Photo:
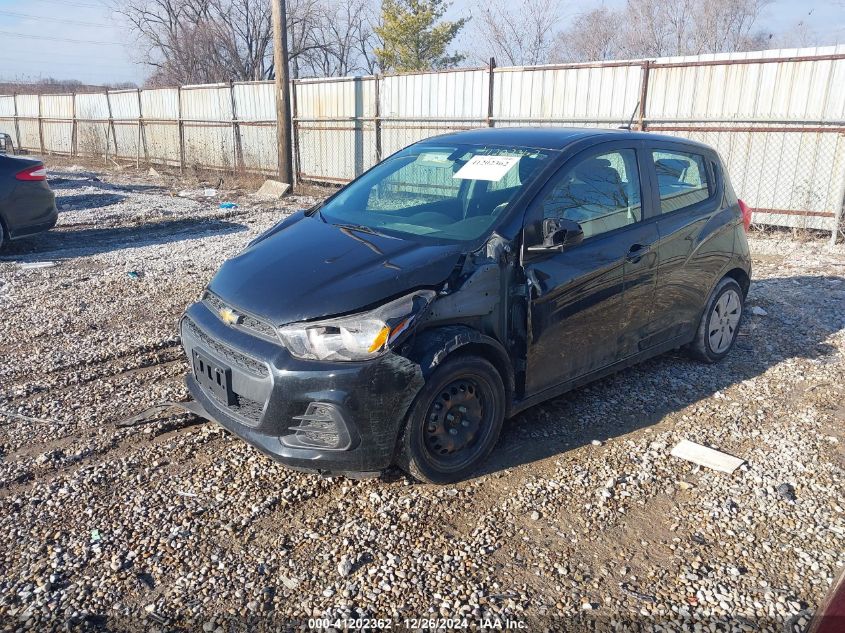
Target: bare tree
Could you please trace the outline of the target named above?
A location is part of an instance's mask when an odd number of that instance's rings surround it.
[[[629,0],[624,12],[623,54],[630,57],[686,55],[747,50],[765,43],[762,39],[753,35],[752,30],[762,10],[771,0],[710,0],[703,2],[692,0]]]
[[[532,65],[548,63],[552,49],[556,28],[560,21],[560,9],[559,0],[522,0],[516,3],[505,0],[491,0],[476,6],[474,26],[478,37],[475,43],[475,60],[482,62],[493,55],[499,63],[515,66]]]
[[[324,0],[323,4],[317,7],[313,20],[303,42],[302,59],[298,64],[300,71],[315,76],[342,76],[361,72],[369,74],[375,73],[376,63],[373,52],[376,42],[373,27],[374,18],[372,6],[368,0]]]
[[[225,66],[232,71],[233,78],[259,80],[267,78],[269,74],[269,61],[272,49],[272,29],[270,19],[271,13],[269,3],[265,1],[247,0],[211,0],[217,18],[212,22],[214,34],[218,37],[221,50],[225,54],[222,60]]]
[[[577,62],[602,61],[616,58],[620,56],[622,13],[603,7],[576,16],[569,28],[557,34],[555,38],[552,56],[552,61],[573,61]]]
[[[696,2],[693,17],[694,29],[690,38],[690,50],[693,54],[748,50],[760,45],[761,39],[751,32],[763,9],[772,0],[710,0],[706,2]]]
[[[141,46],[140,60],[152,69],[149,85],[177,85],[189,83],[208,83],[235,80],[260,80],[274,77],[269,0],[112,0],[115,10],[125,18]],[[360,71],[373,72],[372,12],[368,0],[287,0],[288,44],[293,76],[312,75],[341,75]]]
[[[655,57],[684,54],[687,50],[686,38],[691,18],[691,0],[628,0],[624,13],[623,29],[621,35],[621,53],[627,57]]]
[[[771,36],[754,32],[754,27],[763,9],[771,0],[708,0],[704,2],[696,0],[629,0],[623,10],[603,7],[577,17],[571,28],[558,36],[554,55],[562,60],[585,61],[596,59],[657,57],[761,49],[771,45]]]
[[[301,77],[303,65],[306,69],[310,66],[304,58],[314,44],[312,35],[321,19],[321,7],[320,0],[288,0],[287,5],[288,40],[291,75],[295,79]],[[272,70],[270,76],[274,76]]]
[[[269,7],[266,0],[112,0],[115,11],[124,17],[135,34],[141,47],[140,61],[154,69],[149,82],[155,85],[257,79],[267,75],[270,41]]]

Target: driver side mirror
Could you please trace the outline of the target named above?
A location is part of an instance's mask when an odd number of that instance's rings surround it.
[[[542,222],[542,234],[543,238],[542,245],[529,247],[529,251],[550,251],[552,250],[561,251],[566,248],[576,245],[582,242],[584,238],[583,229],[578,223],[568,219],[558,218],[545,218]]]

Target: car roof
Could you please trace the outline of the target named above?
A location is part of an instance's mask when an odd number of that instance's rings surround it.
[[[684,138],[645,132],[630,131],[626,129],[555,127],[487,127],[449,133],[428,138],[419,143],[426,143],[447,140],[451,142],[473,145],[495,144],[556,150],[561,150],[576,141],[593,137],[598,141],[628,140],[629,139],[681,143],[700,148],[711,149],[706,145]]]

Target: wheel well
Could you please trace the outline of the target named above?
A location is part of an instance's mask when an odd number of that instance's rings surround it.
[[[509,409],[515,393],[514,376],[514,368],[508,353],[498,340],[485,335],[473,328],[462,325],[445,325],[424,330],[416,336],[410,346],[402,351],[402,355],[419,365],[425,379],[442,363],[458,354],[477,356],[490,362],[500,375],[505,389]]]
[[[464,345],[454,350],[447,358],[462,355],[473,355],[481,357],[490,362],[500,375],[506,392],[506,401],[508,408],[512,400],[514,388],[513,381],[513,371],[509,359],[494,347],[483,343],[472,342]]]
[[[741,268],[734,268],[726,273],[725,277],[730,277],[737,281],[743,292],[743,299],[747,296],[750,286],[751,281],[747,272]]]

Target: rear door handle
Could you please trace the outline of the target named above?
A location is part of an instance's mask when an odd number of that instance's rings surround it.
[[[639,262],[642,258],[645,255],[651,251],[651,245],[645,244],[636,243],[630,247],[626,257],[627,260],[633,263]]]

